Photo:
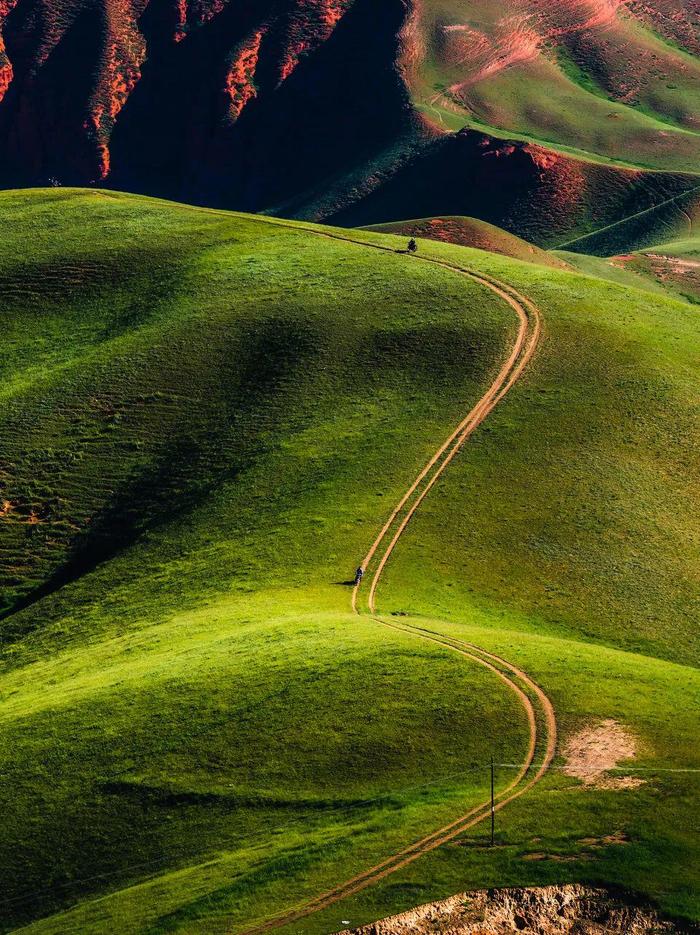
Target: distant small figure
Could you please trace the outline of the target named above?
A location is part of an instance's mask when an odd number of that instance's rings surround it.
[[[418,245],[415,239],[411,238],[408,244],[408,253],[416,253],[418,250]]]
[[[364,576],[364,570],[362,566],[359,566],[356,571],[355,575],[354,584],[355,586],[359,586]]]

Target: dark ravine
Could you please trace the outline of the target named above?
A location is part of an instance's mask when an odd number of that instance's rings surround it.
[[[514,932],[529,935],[663,935],[675,935],[697,931],[661,916],[652,908],[636,901],[622,893],[579,885],[565,885],[534,888],[501,889],[458,894],[443,901],[423,905],[409,911],[357,929],[347,929],[340,935],[509,935]]]
[[[6,187],[43,184],[96,184],[218,206],[258,210],[328,182],[333,175],[379,151],[403,132],[410,117],[407,93],[397,71],[398,46],[407,8],[407,0],[383,0],[380,8],[371,0],[106,0],[102,5],[83,0],[0,0],[0,183]]]

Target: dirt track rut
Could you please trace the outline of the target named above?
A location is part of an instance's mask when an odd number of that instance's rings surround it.
[[[533,303],[510,286],[492,278],[471,272],[449,262],[420,256],[409,260],[433,263],[470,278],[496,294],[514,310],[519,320],[519,328],[512,350],[488,390],[430,459],[401,499],[374,541],[363,562],[370,581],[366,609],[377,624],[435,643],[492,671],[515,695],[525,711],[529,727],[529,747],[524,762],[510,784],[496,796],[495,810],[499,811],[531,789],[546,773],[555,755],[557,730],[554,708],[545,693],[524,671],[501,657],[458,638],[403,622],[389,621],[377,615],[376,604],[378,585],[393,551],[426,496],[470,437],[519,380],[534,355],[542,333],[541,314]],[[297,906],[286,909],[247,931],[243,935],[255,935],[294,923],[374,884],[490,817],[492,804],[487,800],[441,828],[330,890]],[[322,236],[389,252],[390,248],[323,231]],[[361,586],[352,591],[352,610],[361,614]]]

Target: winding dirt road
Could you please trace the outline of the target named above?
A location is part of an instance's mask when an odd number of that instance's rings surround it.
[[[391,554],[426,496],[470,437],[517,382],[533,357],[541,336],[541,316],[535,305],[508,285],[486,276],[468,271],[450,262],[418,256],[410,261],[428,262],[447,268],[467,277],[493,292],[511,306],[519,318],[519,329],[511,352],[489,389],[430,459],[396,506],[365,557],[363,566],[371,580],[365,608],[377,624],[435,643],[490,670],[514,693],[525,711],[529,727],[529,748],[523,764],[509,785],[496,795],[495,811],[499,811],[531,789],[546,773],[555,755],[557,730],[554,708],[545,693],[525,672],[503,658],[458,638],[403,622],[389,621],[377,615],[376,604],[378,585]],[[304,903],[284,910],[257,926],[246,931],[243,935],[255,935],[288,925],[330,906],[374,884],[490,817],[491,804],[489,799],[446,825],[351,879]],[[323,231],[323,236],[391,252],[390,248]],[[356,586],[352,593],[352,610],[361,614],[361,586]]]

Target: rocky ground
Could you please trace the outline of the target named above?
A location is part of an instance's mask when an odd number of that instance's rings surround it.
[[[653,909],[626,901],[620,896],[604,890],[577,885],[522,889],[504,889],[459,894],[441,902],[421,906],[407,912],[352,931],[348,930],[340,935],[461,935],[502,935],[519,932],[528,935],[603,935],[617,933],[621,935],[656,935],[686,932],[686,930],[667,920],[662,919]]]

